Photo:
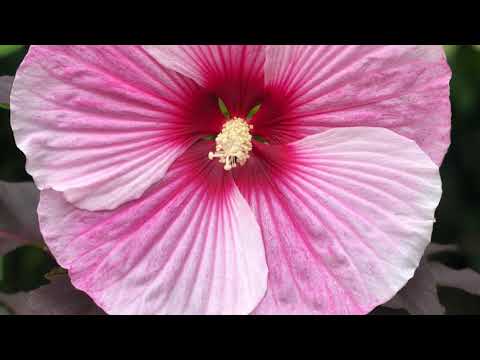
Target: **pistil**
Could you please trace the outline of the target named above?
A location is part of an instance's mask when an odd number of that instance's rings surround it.
[[[224,164],[224,168],[227,172],[238,165],[243,166],[249,158],[249,154],[252,149],[252,136],[249,131],[254,127],[247,123],[243,118],[236,117],[224,123],[221,133],[215,138],[216,146],[216,151],[208,154],[209,159],[212,160],[217,157],[220,163]]]

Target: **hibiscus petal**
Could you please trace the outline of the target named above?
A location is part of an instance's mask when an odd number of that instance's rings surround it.
[[[267,283],[267,270],[264,250],[259,227],[252,212],[238,190],[230,173],[225,172],[219,163],[208,160],[207,155],[214,143],[204,142],[196,145],[175,162],[164,179],[147,191],[142,198],[124,205],[113,211],[97,212],[82,211],[65,202],[61,195],[50,190],[42,191],[39,209],[39,216],[41,229],[47,244],[61,266],[68,269],[74,286],[86,292],[109,314],[242,314],[251,312],[265,294]]]
[[[0,79],[0,104],[8,104],[10,101],[10,92],[14,77],[10,76],[1,76]]]
[[[218,96],[224,101],[232,116],[245,117],[254,106],[261,102],[264,88],[263,69],[265,58],[265,46],[237,45],[190,45],[186,46],[178,45],[152,45],[144,47],[162,64],[194,80],[199,84]]]
[[[261,314],[282,313],[364,314],[390,299],[411,278],[430,239],[435,213],[441,194],[441,183],[438,168],[414,142],[387,129],[359,127],[330,130],[287,145],[257,145],[252,156],[244,167],[234,170],[236,183],[253,209],[262,230],[270,276],[266,296],[255,312]]]
[[[256,132],[272,142],[285,143],[332,128],[357,126],[384,127],[416,141],[419,146],[430,155],[436,164],[440,164],[450,142],[450,121],[449,82],[451,73],[441,46],[362,46],[267,46],[265,66],[266,99],[255,121]]]
[[[153,184],[162,178],[173,161],[187,149],[201,134],[203,124],[207,130],[212,108],[220,118],[215,98],[210,97],[194,82],[160,65],[139,46],[32,46],[17,74],[11,95],[12,125],[17,145],[27,155],[27,169],[41,190],[50,188],[63,193],[67,200],[79,207],[90,210],[113,209],[130,200],[138,198]]]

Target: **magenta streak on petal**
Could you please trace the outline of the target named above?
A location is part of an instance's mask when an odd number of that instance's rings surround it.
[[[243,168],[234,170],[234,177],[240,190],[252,208],[261,227],[269,269],[269,282],[267,295],[254,313],[261,314],[364,314],[391,298],[411,277],[430,239],[434,218],[434,212],[442,193],[438,168],[414,142],[385,129],[360,127],[356,128],[333,129],[284,146],[256,144],[252,157]]]
[[[12,96],[12,125],[17,143],[27,156],[27,168],[43,192],[39,211],[42,230],[48,244],[59,263],[70,271],[74,285],[87,293],[109,313],[142,314],[216,314],[275,313],[363,314],[392,296],[410,278],[431,235],[433,213],[441,193],[438,169],[424,152],[439,165],[449,144],[450,108],[448,97],[449,68],[440,48],[420,46],[33,46],[17,74]],[[221,97],[233,116],[244,116],[261,101],[262,107],[253,120],[253,134],[266,138],[272,145],[257,144],[245,167],[233,171],[239,188],[217,162],[208,161],[207,155],[215,145],[209,142],[195,143],[206,135],[218,134],[224,121],[216,103]]]
[[[264,88],[264,74],[263,69],[265,58],[265,47],[261,46],[203,45],[194,46],[166,45],[153,45],[143,47],[163,65],[178,72],[192,79],[216,96],[221,98],[227,106],[232,116],[244,117],[248,114],[249,110],[263,100]]]
[[[80,210],[67,203],[60,194],[50,190],[42,191],[39,213],[42,232],[49,247],[60,264],[68,269],[74,285],[88,294],[109,314],[246,314],[252,311],[264,296],[266,289],[267,270],[260,230],[252,212],[234,184],[231,174],[224,171],[219,163],[208,160],[207,155],[212,146],[213,142],[199,142],[175,162],[164,179],[148,190],[142,198],[128,203],[112,211],[92,212]]]
[[[139,198],[147,189],[162,178],[173,161],[202,136],[217,132],[221,125],[221,115],[216,105],[217,100],[192,81],[162,66],[138,46],[32,46],[19,70],[12,90],[12,126],[17,144],[27,157],[27,169],[40,189],[51,188],[64,194],[65,198],[78,207],[91,210],[113,209],[128,201]]]
[[[439,165],[449,145],[450,120],[449,83],[451,73],[441,46],[363,46],[269,46],[266,51],[265,74],[266,91],[265,104],[254,120],[255,132],[275,143],[286,143],[333,128],[363,126],[382,127],[390,129],[415,141]]]

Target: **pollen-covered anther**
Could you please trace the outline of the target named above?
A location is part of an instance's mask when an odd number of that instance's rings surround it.
[[[224,168],[227,172],[238,165],[243,166],[249,158],[249,154],[252,149],[252,136],[249,131],[254,127],[249,124],[243,119],[238,117],[235,117],[224,124],[221,133],[216,138],[216,151],[208,154],[209,159],[212,160],[217,157],[220,163],[225,164]]]

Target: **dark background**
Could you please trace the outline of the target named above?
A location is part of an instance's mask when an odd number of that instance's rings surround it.
[[[451,85],[452,119],[452,144],[441,168],[444,193],[436,215],[437,220],[434,229],[432,242],[444,244],[457,244],[460,250],[456,255],[448,254],[438,260],[454,269],[460,269],[468,267],[480,272],[480,153],[480,45],[447,45],[445,48],[453,74]],[[0,291],[10,291],[27,290],[39,285],[39,276],[33,270],[44,272],[52,266],[52,260],[36,248],[28,248],[0,260]],[[15,146],[9,123],[9,109],[0,108],[0,180],[15,182],[32,180],[24,170],[25,160],[22,154]],[[438,287],[440,301],[446,308],[448,314],[480,314],[480,297],[472,295],[460,289],[447,287]],[[0,75],[14,75],[27,50],[27,46],[0,46]],[[5,280],[5,274],[14,272],[7,267],[14,267],[16,276]],[[395,313],[395,311],[383,309],[382,313]]]

